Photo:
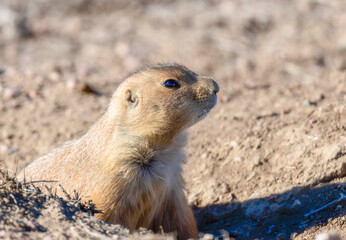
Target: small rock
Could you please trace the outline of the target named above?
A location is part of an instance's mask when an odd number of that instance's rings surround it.
[[[259,131],[263,129],[261,126],[257,125],[253,127],[252,130],[255,131]]]
[[[1,230],[3,231],[0,231],[0,237],[4,237],[8,234],[5,230]]]
[[[37,92],[33,90],[30,90],[27,94],[30,99],[35,99],[37,96]]]
[[[26,228],[30,231],[37,231],[38,229],[36,225],[31,221],[27,221],[26,224]]]
[[[231,240],[230,235],[226,230],[223,229],[221,230],[220,231],[222,238],[222,239],[227,240]],[[233,240],[233,238],[231,239]]]
[[[231,190],[228,184],[227,183],[223,183],[222,186],[222,193],[225,194],[229,193]]]
[[[19,151],[19,148],[11,147],[13,148],[9,148],[8,150],[10,154],[11,152],[11,154],[16,152]]]
[[[291,111],[291,109],[284,109],[282,112],[282,114],[286,115],[290,113]]]
[[[315,240],[341,240],[341,237],[335,232],[337,231],[332,230],[331,231],[325,232],[320,233],[315,236]]]
[[[296,238],[298,235],[298,234],[299,233],[295,232],[291,234],[291,238],[292,240]]]
[[[202,159],[206,159],[207,157],[207,153],[203,153],[201,156]]]
[[[255,156],[253,160],[252,161],[252,168],[254,168],[262,164],[261,159],[259,156]]]
[[[275,202],[278,197],[278,195],[276,194],[272,194],[268,197],[268,201],[273,202]]]
[[[239,162],[240,162],[244,159],[243,158],[238,156],[239,157],[235,157],[234,160],[234,161]]]
[[[317,119],[313,118],[309,120],[310,125],[316,123],[317,121]]]
[[[303,101],[302,105],[305,106],[310,106],[311,105],[309,100],[304,100],[306,101]]]
[[[48,76],[49,79],[56,82],[56,81],[60,80],[60,75],[57,71],[53,71],[49,73]]]
[[[297,208],[298,207],[302,205],[300,204],[302,204],[300,200],[296,199],[290,208],[293,209]]]
[[[76,80],[72,79],[68,79],[70,80],[67,80],[66,85],[67,88],[72,90],[76,90],[78,85]]]
[[[213,240],[214,238],[215,237],[211,234],[204,234],[202,238],[200,239],[205,240]]]
[[[236,148],[238,145],[239,144],[235,141],[231,141],[230,144],[233,148]]]
[[[16,88],[4,88],[3,91],[3,98],[6,100],[8,100],[16,97],[20,95],[21,92],[20,89]]]

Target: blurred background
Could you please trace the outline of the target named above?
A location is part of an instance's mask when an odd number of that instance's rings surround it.
[[[42,0],[36,1],[2,0],[0,7],[1,50],[0,59],[2,68],[9,66],[18,66],[21,70],[34,72],[57,68],[62,68],[73,65],[80,79],[84,77],[112,80],[121,78],[126,71],[135,69],[146,64],[159,62],[176,61],[183,63],[201,73],[213,75],[218,79],[229,82],[252,78],[265,83],[276,77],[284,78],[286,82],[293,81],[308,81],[309,77],[319,75],[326,69],[346,69],[345,57],[346,39],[344,28],[346,24],[345,5],[342,0],[295,0],[265,0],[261,1],[251,0],[169,1],[134,1],[88,0],[54,1]],[[242,76],[249,70],[250,76]]]
[[[199,74],[213,77],[221,87],[218,105],[204,121],[191,128],[187,153],[190,162],[185,168],[188,202],[203,210],[197,214],[200,230],[217,234],[221,228],[247,238],[264,236],[268,239],[288,239],[291,234],[313,238],[315,232],[325,228],[342,229],[342,223],[329,223],[328,219],[340,220],[345,213],[345,206],[332,209],[315,221],[305,222],[303,214],[339,197],[340,189],[344,189],[346,170],[345,150],[346,142],[346,87],[345,83],[346,57],[346,4],[344,0],[172,0],[145,0],[141,1],[121,0],[37,0],[33,1],[13,0],[0,0],[0,137],[0,166],[15,172],[61,143],[84,133],[106,108],[110,97],[116,87],[128,73],[146,65],[174,61],[185,65]],[[296,208],[295,217],[287,220],[267,201],[267,197],[285,192],[291,193],[286,195],[275,195],[273,205],[279,196],[289,211]],[[236,211],[238,222],[230,215],[216,217],[205,207],[234,202],[241,203],[228,209]],[[335,184],[319,191],[307,193],[292,191],[296,187],[317,186],[325,182]],[[228,208],[223,205],[216,210],[221,211]],[[281,225],[276,227],[279,218]],[[268,220],[259,224],[263,218]]]

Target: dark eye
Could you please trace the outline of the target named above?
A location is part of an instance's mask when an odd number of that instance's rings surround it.
[[[177,89],[181,86],[180,85],[177,81],[172,79],[169,79],[164,82],[164,86],[167,88],[173,89]]]

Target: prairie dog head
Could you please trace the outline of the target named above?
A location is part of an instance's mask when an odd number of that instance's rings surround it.
[[[201,76],[178,64],[165,64],[146,68],[134,74],[126,79],[117,89],[112,98],[108,111],[109,114],[121,131],[134,136],[143,137],[155,136],[156,137],[171,138],[183,131],[205,117],[216,104],[217,100],[218,85],[213,79]]]

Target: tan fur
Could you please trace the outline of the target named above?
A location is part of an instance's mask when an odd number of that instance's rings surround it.
[[[57,181],[70,195],[75,190],[86,199],[91,199],[102,212],[96,217],[110,223],[119,223],[132,230],[144,227],[151,229],[156,232],[162,227],[165,232],[176,232],[179,239],[198,238],[198,232],[192,211],[189,207],[184,192],[184,181],[182,177],[182,164],[186,161],[182,149],[185,144],[184,130],[206,116],[209,111],[216,103],[217,84],[211,79],[200,76],[180,65],[174,64],[166,64],[147,68],[132,75],[121,84],[113,95],[107,111],[89,130],[86,134],[75,140],[67,142],[50,153],[36,160],[24,169],[18,176],[18,180],[37,181],[45,180],[59,195],[63,195],[56,182],[48,181]],[[167,89],[163,84],[168,79],[176,79],[182,86],[178,89]]]

